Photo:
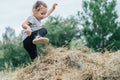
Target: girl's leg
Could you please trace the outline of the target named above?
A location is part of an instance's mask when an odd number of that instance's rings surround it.
[[[28,37],[23,41],[23,45],[25,49],[29,54],[30,57],[32,61],[37,57],[37,50],[36,45],[33,44],[32,41],[34,38],[34,36],[30,36]]]
[[[43,28],[42,27],[39,31],[38,29],[38,35],[42,36],[43,38],[47,33],[47,29]]]
[[[45,28],[41,28],[43,29],[40,29],[34,32],[35,34],[37,31],[37,35],[33,41],[33,44],[45,44],[49,42],[49,39],[44,37],[47,33],[47,30]]]
[[[35,36],[39,35],[43,37],[47,34],[47,30],[44,28],[41,29],[33,32],[32,32],[31,36],[29,36],[23,41],[23,45],[26,51],[28,52],[31,59],[32,60],[34,60],[37,56],[37,50],[36,45],[32,43],[32,42],[35,37]]]

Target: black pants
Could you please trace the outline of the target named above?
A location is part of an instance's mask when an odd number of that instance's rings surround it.
[[[36,35],[37,37],[38,34],[43,37],[47,34],[47,30],[44,28],[41,29],[37,30],[33,32],[32,33],[31,35],[26,38],[23,42],[23,45],[25,49],[29,54],[30,57],[32,61],[37,57],[37,50],[36,45],[32,43],[32,42]]]

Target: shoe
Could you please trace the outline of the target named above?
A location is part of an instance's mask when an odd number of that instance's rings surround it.
[[[49,41],[49,39],[44,37],[37,37],[32,41],[34,45],[35,44],[47,44]]]

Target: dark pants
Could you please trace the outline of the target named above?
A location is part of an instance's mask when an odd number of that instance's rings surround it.
[[[38,34],[43,37],[47,34],[47,30],[44,28],[41,29],[37,30],[33,32],[32,33],[31,35],[26,38],[23,42],[23,45],[25,49],[29,54],[30,57],[32,61],[37,57],[37,50],[36,45],[32,43],[32,42],[36,35],[37,37]]]

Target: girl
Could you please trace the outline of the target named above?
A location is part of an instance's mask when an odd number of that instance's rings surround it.
[[[42,28],[41,23],[40,21],[45,18],[49,16],[55,9],[57,5],[58,4],[54,3],[51,9],[47,11],[47,7],[46,3],[45,3],[41,1],[37,1],[34,5],[32,10],[33,14],[33,15],[28,17],[28,19],[22,24],[22,28],[23,27],[25,31],[23,35],[23,40],[24,38],[23,43],[23,45],[26,50],[29,54],[30,57],[32,61],[37,57],[37,51],[36,44],[45,43],[49,42],[48,41],[48,38],[43,37],[47,34],[47,30],[44,28]]]

